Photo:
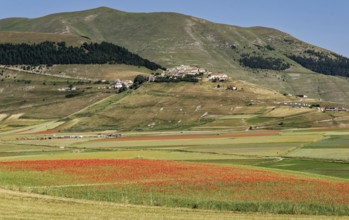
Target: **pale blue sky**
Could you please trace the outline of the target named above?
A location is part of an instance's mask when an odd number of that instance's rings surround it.
[[[0,10],[0,18],[15,17],[38,17],[53,13],[82,10],[105,6],[120,10],[131,12],[176,12],[196,16],[216,22],[242,26],[263,26],[275,28],[288,33],[302,40],[336,52],[349,57],[349,45],[348,41],[349,37],[349,0],[0,0],[1,5]]]

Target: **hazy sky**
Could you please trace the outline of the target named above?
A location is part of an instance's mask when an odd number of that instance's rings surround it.
[[[53,13],[82,10],[104,6],[130,12],[176,12],[196,16],[216,22],[242,26],[263,26],[275,28],[288,33],[302,40],[334,51],[349,57],[349,0],[0,0],[1,5],[0,10],[0,18],[15,17],[38,17]]]

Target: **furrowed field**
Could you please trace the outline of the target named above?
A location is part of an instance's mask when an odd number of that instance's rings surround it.
[[[9,188],[19,188],[26,191],[63,197],[136,204],[162,206],[238,211],[284,213],[291,214],[324,214],[349,215],[349,182],[310,178],[289,174],[283,174],[279,172],[239,167],[225,167],[209,164],[202,164],[183,162],[144,160],[56,160],[44,161],[0,162],[1,178],[0,183]]]

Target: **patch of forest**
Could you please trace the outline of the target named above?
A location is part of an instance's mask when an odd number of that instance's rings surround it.
[[[5,65],[31,65],[35,66],[42,65],[46,65],[50,66],[54,64],[124,64],[138,66],[143,66],[151,70],[164,69],[160,65],[143,58],[136,54],[132,53],[125,48],[119,46],[114,44],[105,42],[99,43],[84,43],[79,47],[67,46],[65,42],[60,42],[58,43],[46,41],[38,44],[12,44],[10,43],[0,44],[0,64]]]
[[[259,69],[278,70],[285,70],[289,68],[290,68],[290,64],[279,58],[270,57],[266,57],[255,55],[248,55],[244,54],[240,59],[240,64],[243,66],[254,69]]]
[[[319,52],[311,50],[306,50],[304,55],[289,55],[289,58],[293,60],[298,63],[304,67],[316,72],[328,75],[340,76],[349,77],[349,59],[345,57],[335,54],[331,54],[331,56],[328,55],[321,52]]]

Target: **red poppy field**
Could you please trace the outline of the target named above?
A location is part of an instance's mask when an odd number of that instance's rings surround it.
[[[0,184],[5,186],[33,192],[57,196],[135,204],[227,210],[238,211],[251,211],[298,214],[326,214],[349,215],[349,182],[343,182],[334,180],[311,178],[297,175],[266,170],[260,170],[243,167],[226,167],[217,165],[201,164],[185,162],[162,161],[152,160],[58,160],[54,161],[28,161],[0,162]]]

